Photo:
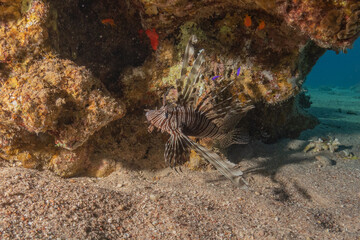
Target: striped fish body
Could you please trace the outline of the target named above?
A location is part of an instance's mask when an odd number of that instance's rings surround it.
[[[181,122],[181,129],[183,133],[187,136],[203,139],[201,138],[209,138],[216,139],[223,135],[220,132],[220,128],[203,112],[198,110],[191,107],[180,108],[179,116],[183,115],[183,118]]]
[[[184,106],[180,107],[176,106],[174,107],[163,107],[158,110],[151,110],[146,113],[147,120],[152,126],[157,128],[163,132],[166,132],[170,134],[176,134],[177,131],[179,131],[187,136],[199,138],[217,138],[222,135],[218,126],[209,119],[205,113],[196,109],[191,106]]]

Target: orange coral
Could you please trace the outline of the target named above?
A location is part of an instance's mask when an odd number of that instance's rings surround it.
[[[149,39],[150,39],[152,48],[154,49],[152,50],[157,50],[158,45],[159,43],[158,39],[159,37],[155,30],[155,29],[150,30],[149,28],[148,30],[145,31],[147,32],[145,32]]]
[[[258,27],[258,30],[261,30],[265,28],[265,21],[261,20]]]
[[[109,18],[101,20],[101,23],[105,25],[110,25],[111,27],[115,27],[116,25],[113,19]]]
[[[250,27],[252,25],[252,21],[250,16],[248,15],[246,15],[244,19],[244,24],[246,27]]]

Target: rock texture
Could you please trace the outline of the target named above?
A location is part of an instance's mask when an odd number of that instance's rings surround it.
[[[115,169],[117,160],[131,162],[132,157],[126,158],[118,156],[132,156],[133,147],[126,147],[123,142],[131,139],[119,139],[118,135],[133,138],[133,142],[142,146],[135,161],[148,161],[150,150],[162,146],[163,138],[156,135],[157,143],[144,142],[146,127],[142,122],[143,109],[156,106],[160,97],[173,85],[180,72],[181,56],[190,35],[195,34],[199,38],[198,49],[205,49],[207,63],[204,70],[204,82],[211,83],[214,76],[224,76],[235,83],[228,93],[243,101],[252,101],[257,107],[240,123],[249,128],[252,135],[273,141],[283,136],[295,137],[304,129],[315,126],[317,121],[303,112],[296,98],[307,75],[316,61],[328,48],[337,51],[346,51],[360,34],[360,5],[357,1],[265,0],[222,1],[218,0],[196,1],[181,0],[91,1],[0,0],[0,133],[1,157],[11,161],[16,161],[29,168],[48,168],[63,176],[71,176],[83,173],[98,176],[106,175]],[[104,141],[121,152],[102,154],[107,147]],[[160,149],[149,158],[162,158]],[[125,116],[126,111],[128,116],[111,125],[109,123]],[[111,131],[103,130],[103,126],[109,126]],[[142,133],[133,135],[131,131]]]
[[[125,115],[125,105],[118,99],[113,98],[101,82],[85,67],[79,66],[70,60],[62,59],[46,44],[48,37],[47,25],[49,8],[47,3],[40,1],[28,1],[29,6],[24,8],[25,1],[16,3],[4,1],[1,6],[7,9],[3,13],[0,31],[1,72],[0,113],[1,149],[0,153],[2,158],[23,162],[23,166],[31,168],[42,167],[49,167],[61,176],[72,176],[82,171],[85,167],[84,163],[89,158],[90,150],[89,146],[81,147],[95,132],[112,121]]]

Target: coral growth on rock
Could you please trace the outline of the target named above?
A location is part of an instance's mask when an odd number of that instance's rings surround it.
[[[90,72],[83,67],[78,67],[68,60],[63,60],[56,58],[43,57],[44,58],[31,64],[26,73],[17,72],[15,67],[10,77],[2,86],[0,105],[2,105],[0,116],[4,119],[11,115],[11,119],[7,119],[8,124],[12,124],[22,127],[28,131],[34,133],[47,133],[55,137],[55,144],[60,146],[69,150],[73,150],[82,145],[92,134],[110,121],[122,117],[125,112],[124,108],[120,102],[111,98],[100,82],[91,76]]]
[[[357,1],[347,1],[343,0],[337,1],[293,1],[293,4],[285,5],[287,7],[282,9],[282,12],[285,16],[285,20],[289,23],[301,29],[305,33],[307,34],[322,47],[326,48],[343,49],[350,46],[353,41],[359,36],[360,28],[359,26],[360,22],[360,3]]]
[[[217,89],[215,76],[225,76],[234,83],[227,93],[236,96],[241,102],[250,101],[257,106],[255,110],[242,120],[241,124],[248,127],[253,137],[265,138],[271,141],[283,136],[296,137],[302,130],[314,126],[317,121],[302,110],[297,96],[301,91],[306,76],[321,55],[328,49],[345,52],[360,34],[360,3],[355,0],[254,0],[230,1],[154,0],[119,1],[0,0],[0,132],[1,158],[21,163],[24,167],[37,168],[48,168],[62,176],[73,176],[81,173],[99,176],[109,174],[120,163],[137,162],[135,166],[160,166],[155,159],[164,150],[154,150],[164,142],[160,135],[155,138],[153,144],[146,136],[143,109],[152,107],[158,104],[160,97],[174,85],[181,69],[181,56],[190,35],[195,34],[199,40],[196,48],[205,50],[206,63],[203,80]],[[150,38],[144,33],[153,33]],[[119,149],[114,152],[106,148]]]
[[[333,153],[339,149],[339,147],[341,144],[337,138],[333,138],[330,137],[326,138],[318,138],[318,140],[312,141],[305,147],[303,151],[306,152],[319,152],[325,150],[327,150]]]
[[[26,167],[49,167],[61,176],[71,176],[83,171],[84,163],[91,152],[88,147],[81,147],[91,135],[111,121],[121,118],[125,113],[125,107],[120,100],[113,99],[102,83],[96,78],[85,67],[77,66],[73,61],[58,58],[45,44],[47,31],[44,26],[48,9],[48,5],[41,1],[31,1],[29,9],[18,18],[6,18],[0,28],[0,52],[2,52],[1,66],[0,117],[2,139],[1,144],[1,157],[10,160],[18,160]],[[21,9],[21,5],[10,4],[8,10],[13,9],[16,16],[16,12],[12,7],[17,6],[17,10]]]

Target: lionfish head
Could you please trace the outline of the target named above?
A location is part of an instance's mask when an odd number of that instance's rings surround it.
[[[167,106],[163,106],[159,109],[151,110],[146,110],[146,114],[145,115],[147,120],[150,124],[149,128],[148,128],[150,133],[154,128],[155,127],[159,129],[161,129],[163,122],[163,120],[167,118],[168,116],[168,108]]]

